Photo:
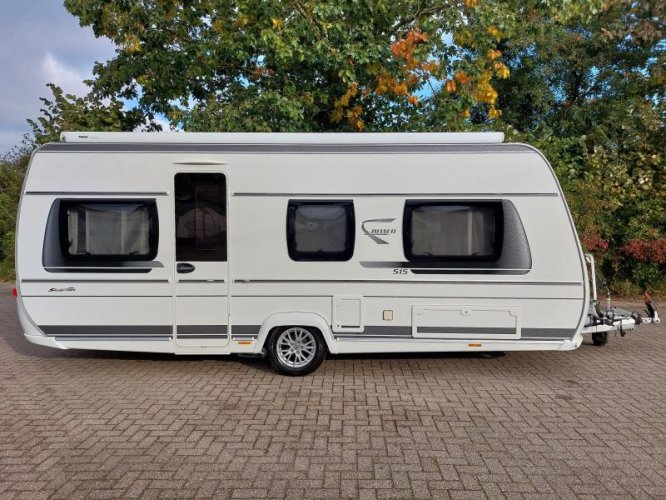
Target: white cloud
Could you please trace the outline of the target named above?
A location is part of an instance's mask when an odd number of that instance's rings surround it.
[[[90,89],[84,82],[84,80],[90,78],[91,74],[86,74],[75,68],[68,67],[63,63],[55,58],[51,53],[46,53],[42,62],[41,68],[46,82],[53,83],[62,88],[65,92],[80,96],[86,95]]]
[[[36,0],[14,1],[0,0],[2,11],[0,15],[0,67],[2,71],[0,80],[0,155],[21,142],[22,136],[30,130],[25,119],[39,117],[41,104],[39,97],[50,98],[50,92],[45,86],[49,81],[61,86],[66,92],[84,96],[88,91],[82,80],[90,78],[95,61],[105,61],[114,56],[114,46],[108,39],[96,38],[90,28],[81,28],[77,19],[66,11],[61,0]]]

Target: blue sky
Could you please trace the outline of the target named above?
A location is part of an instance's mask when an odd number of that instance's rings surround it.
[[[45,85],[51,81],[67,91],[81,96],[88,91],[82,80],[90,78],[95,61],[106,61],[114,55],[114,45],[108,39],[96,39],[91,29],[79,27],[78,20],[66,11],[60,0],[3,1],[0,19],[0,67],[2,71],[0,82],[0,155],[21,141],[23,134],[30,131],[25,119],[38,117],[40,106],[39,97],[49,97],[50,93]]]

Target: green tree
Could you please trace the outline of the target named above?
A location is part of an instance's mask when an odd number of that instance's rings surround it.
[[[26,169],[29,161],[32,147],[28,143],[16,148],[7,154],[0,158],[0,279],[8,279],[13,278],[14,248],[17,206]]]
[[[98,36],[109,37],[119,48],[113,60],[96,65],[93,87],[101,96],[137,99],[141,111],[166,115],[172,123],[190,130],[298,131],[359,130],[447,130],[464,128],[473,105],[492,118],[497,118],[495,81],[510,76],[496,47],[520,28],[519,2],[478,2],[474,0],[393,0],[320,2],[305,0],[204,0],[183,2],[174,0],[66,0],[65,6]],[[593,11],[596,2],[590,1],[568,7],[571,12]],[[570,2],[547,2],[546,10],[557,11]]]
[[[532,10],[526,13],[529,20],[522,34],[504,42],[500,48],[512,75],[510,81],[498,82],[499,106],[503,111],[502,119],[514,136],[539,146],[551,160],[567,194],[584,246],[599,254],[603,270],[611,277],[630,280],[641,286],[665,284],[666,268],[666,4],[656,0],[637,2],[614,0],[606,3],[596,16],[581,18],[575,16],[562,23],[555,23],[540,10]]]
[[[43,105],[40,118],[28,121],[32,129],[32,135],[25,138],[24,143],[0,159],[0,279],[12,279],[14,271],[14,251],[16,216],[23,179],[32,153],[37,146],[49,142],[55,142],[59,140],[61,132],[70,130],[85,131],[130,131],[142,126],[146,130],[158,130],[159,126],[152,121],[150,114],[146,115],[140,110],[125,111],[123,101],[113,97],[106,100],[92,94],[82,97],[66,94],[57,86],[49,84],[53,97],[49,99],[41,99]]]
[[[109,38],[119,47],[113,60],[95,65],[91,93],[84,97],[67,96],[53,86],[53,99],[45,100],[41,118],[31,122],[36,144],[58,139],[61,130],[155,130],[154,115],[165,115],[172,125],[195,131],[371,131],[505,130],[508,139],[532,143],[545,152],[564,187],[585,248],[598,254],[603,268],[618,286],[625,280],[666,288],[666,201],[665,176],[666,117],[665,4],[657,0],[525,0],[337,0],[330,2],[307,0],[65,0],[66,8],[97,35]],[[135,99],[138,107],[127,112],[122,103]]]
[[[142,126],[146,131],[161,129],[153,120],[153,116],[149,113],[145,114],[138,109],[124,110],[124,102],[113,96],[104,101],[99,95],[91,93],[83,97],[78,97],[71,94],[65,94],[62,89],[50,82],[47,86],[51,91],[53,95],[52,99],[42,98],[41,116],[35,119],[29,119],[28,122],[32,129],[32,142],[36,145],[59,141],[62,131],[131,131]]]

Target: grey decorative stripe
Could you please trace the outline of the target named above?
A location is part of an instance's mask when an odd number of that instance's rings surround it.
[[[261,325],[232,325],[232,334],[234,337],[238,335],[254,335],[254,336],[258,335]]]
[[[522,328],[521,333],[521,338],[526,339],[572,339],[576,332],[576,329],[556,328]]]
[[[334,337],[345,338],[401,338],[409,340],[414,340],[411,326],[365,326],[363,333],[334,333]],[[512,341],[527,340],[556,340],[571,339],[575,333],[575,329],[530,328],[523,328],[521,332],[521,338],[508,339]],[[444,333],[448,334],[453,333],[466,334],[515,334],[515,330],[508,328],[474,328],[442,327],[418,327],[418,333]],[[470,340],[469,338],[459,337],[454,340]],[[453,340],[455,339],[431,339],[434,340]]]
[[[232,280],[236,284],[269,283],[336,283],[383,283],[417,284],[421,285],[426,284],[460,284],[471,285],[475,284],[492,285],[539,285],[550,286],[554,285],[567,286],[582,286],[582,282],[578,281],[565,281],[559,282],[543,281],[531,281],[527,280],[519,281],[485,280],[422,280],[400,279],[295,279],[246,279],[242,278]]]
[[[228,298],[229,296],[230,295],[224,294],[223,295],[217,294],[179,294],[175,297],[182,298]]]
[[[125,295],[127,294],[119,295],[97,295],[77,294],[79,293],[72,295],[64,295],[50,294],[46,295],[42,294],[21,294],[21,297],[27,298],[31,298],[38,297],[42,298],[46,297],[51,298],[119,298],[131,298],[135,299],[140,298],[167,298],[171,299],[173,295]]]
[[[259,192],[236,192],[231,196],[242,197],[384,197],[388,196],[420,198],[426,197],[445,198],[476,197],[559,197],[559,194],[550,192],[546,193],[541,192],[537,193],[526,192],[512,193],[353,193],[285,193],[275,192],[271,193]]]
[[[223,283],[226,281],[223,279],[178,279],[178,283]]]
[[[414,274],[436,275],[445,274],[463,274],[476,275],[480,274],[497,275],[523,275],[528,273],[531,269],[494,269],[490,268],[484,269],[471,269],[457,268],[435,269],[411,268],[410,272]]]
[[[192,335],[202,335],[206,334],[215,335],[220,335],[222,334],[226,336],[228,328],[228,325],[177,325],[177,336]]]
[[[452,338],[441,339],[433,338],[424,338],[404,337],[396,336],[392,337],[388,336],[381,337],[377,336],[350,335],[348,336],[335,336],[339,341],[370,342],[385,342],[393,340],[401,342],[404,341],[410,344],[417,344],[421,343],[428,344],[441,343],[458,342],[491,343],[489,342],[515,343],[519,344],[523,342],[540,343],[559,343],[568,339],[560,338],[555,338],[551,339],[547,338],[523,339],[484,339]]]
[[[215,153],[247,153],[251,154],[270,153],[329,153],[333,154],[348,153],[370,153],[379,154],[402,153],[517,153],[534,154],[534,150],[525,145],[519,144],[370,144],[214,144],[120,143],[51,143],[40,147],[39,153],[60,152],[125,152],[196,153],[200,152]]]
[[[68,196],[72,195],[81,196],[165,196],[169,194],[166,192],[138,192],[110,191],[106,192],[102,191],[26,191],[25,195],[50,195],[61,196],[65,195]]]
[[[422,326],[417,328],[417,333],[444,334],[458,333],[461,334],[486,334],[497,335],[516,334],[516,328],[497,328],[487,327],[483,328],[469,327],[426,327]]]
[[[363,335],[384,335],[382,336],[391,335],[405,335],[412,336],[412,326],[365,326],[364,330]]]
[[[172,325],[91,325],[86,326],[76,325],[40,325],[39,328],[48,336],[65,336],[69,337],[80,336],[163,336],[172,334]]]
[[[228,339],[229,336],[227,334],[215,335],[197,335],[189,334],[185,335],[179,334],[177,338],[181,340],[196,339]]]
[[[491,299],[496,300],[498,296],[462,295],[457,294],[451,295],[405,295],[401,294],[393,295],[383,295],[363,294],[366,299],[372,298],[391,299],[397,298],[404,299],[447,299],[451,298],[460,300],[465,299]],[[283,294],[277,293],[268,295],[259,293],[255,294],[251,293],[239,294],[234,293],[232,298],[252,298],[256,297],[263,298],[311,298],[315,297],[320,298],[331,298],[334,294],[313,294],[303,295]],[[570,300],[581,301],[583,297],[539,296],[506,296],[502,295],[502,300]],[[187,297],[195,297],[199,295],[187,295]],[[203,295],[203,297],[213,296],[215,295]],[[221,296],[226,298],[226,295]]]
[[[82,335],[78,336],[56,336],[55,341],[75,341],[79,342],[88,341],[168,341],[172,337],[163,335],[147,336],[101,336],[103,335],[95,336],[87,336]]]
[[[48,266],[44,268],[47,272],[56,273],[115,273],[119,274],[138,273],[147,273],[151,271],[153,267],[125,267],[121,266],[115,267],[99,267],[87,266],[65,267],[50,267]]]
[[[124,268],[138,268],[143,269],[162,268],[165,266],[159,261],[153,260],[151,261],[121,261],[117,262],[111,261],[106,261],[102,263],[89,263],[83,262],[79,263],[74,266],[50,266],[46,269],[60,270],[61,269],[68,270],[72,269],[77,270],[88,271],[100,269],[107,269],[116,270]]]
[[[367,261],[360,261],[361,267],[375,269],[408,269],[415,274],[481,274],[504,275],[523,275],[532,270],[528,268],[522,269],[514,269],[492,268],[493,262],[486,267],[479,267],[484,265],[480,262],[475,262],[473,267],[464,267],[464,265],[456,267],[442,267],[437,263],[432,263],[424,262],[420,263],[408,262],[389,262]]]
[[[444,270],[459,270],[468,271],[472,270],[485,271],[497,270],[508,271],[525,271],[530,269],[524,268],[496,268],[494,262],[487,263],[482,261],[474,262],[474,267],[469,267],[464,263],[460,264],[456,263],[448,267],[444,267],[438,262],[430,262],[426,261],[422,262],[410,261],[360,261],[361,266],[365,268],[381,268],[379,269],[392,268],[421,269],[431,269],[439,271]]]

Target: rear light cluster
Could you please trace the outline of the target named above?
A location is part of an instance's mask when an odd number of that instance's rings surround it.
[[[12,293],[12,294],[14,297],[18,297],[18,292],[17,288],[13,288]]]

